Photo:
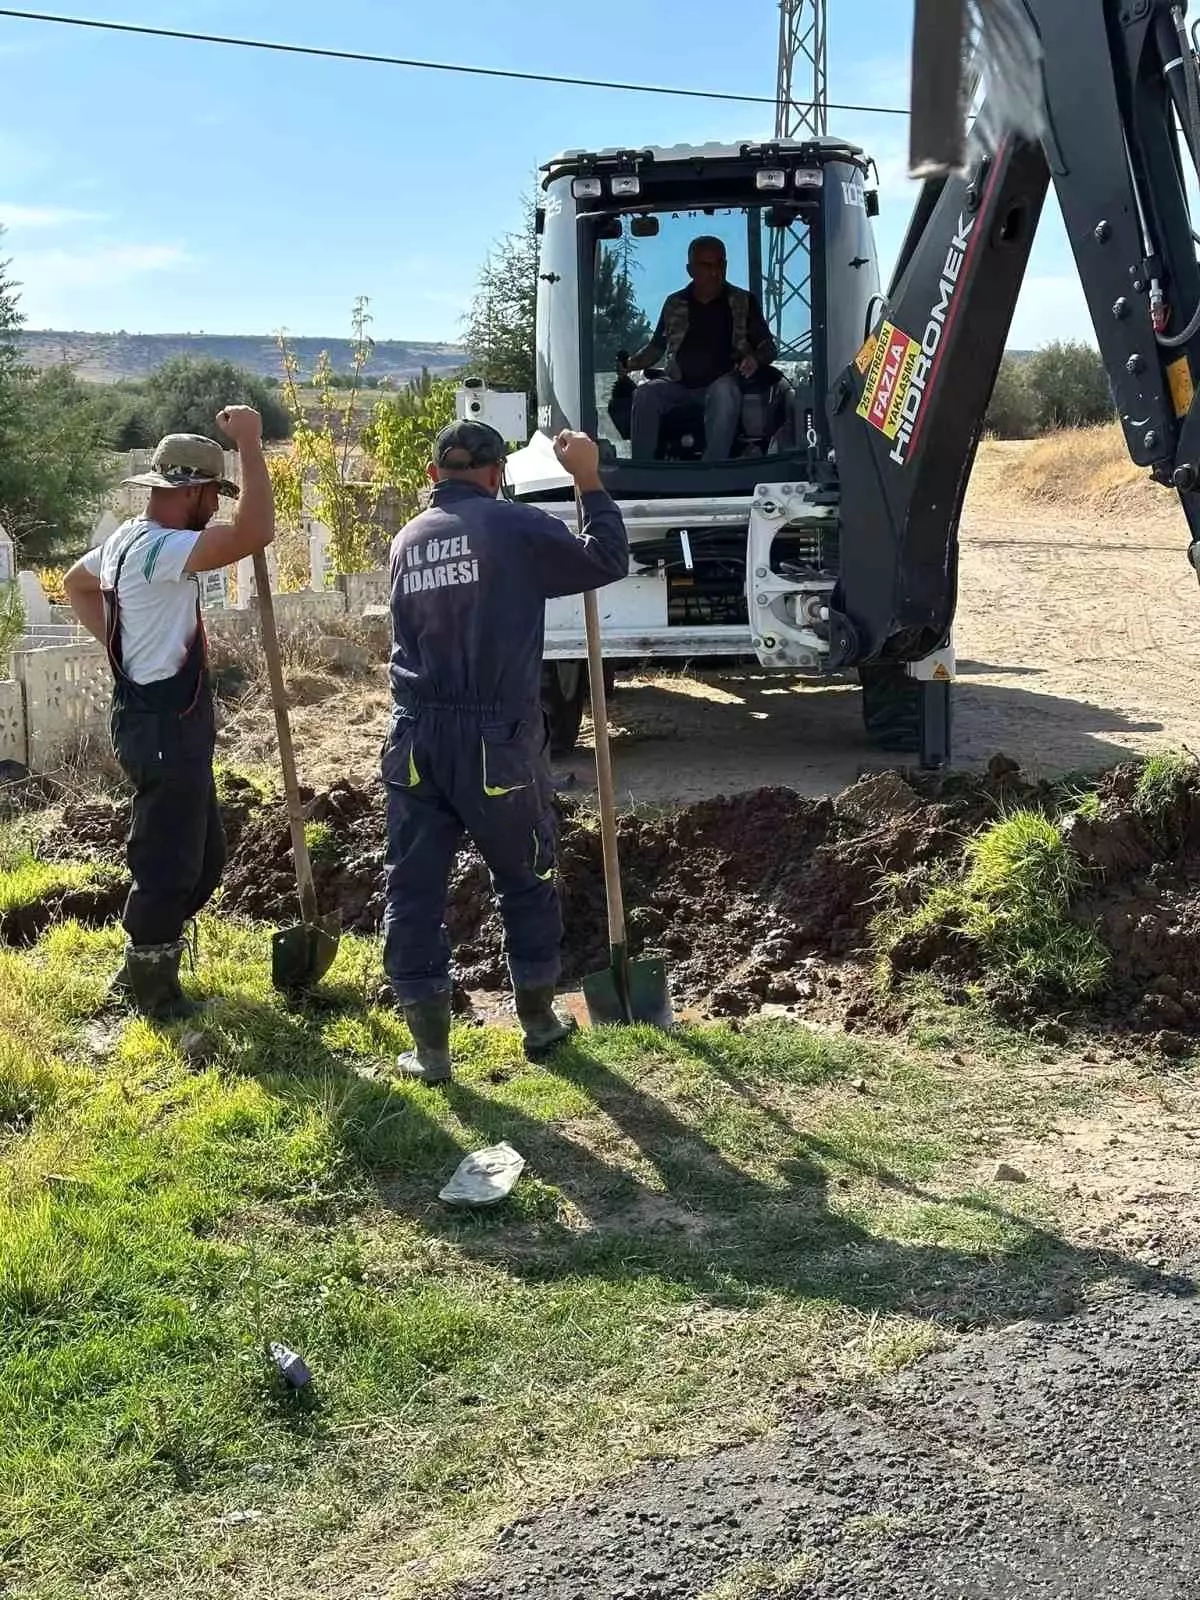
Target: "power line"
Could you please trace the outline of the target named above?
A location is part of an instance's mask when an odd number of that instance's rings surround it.
[[[5,8],[0,8],[0,17],[90,29],[121,34],[243,48],[283,54],[526,82],[775,107],[774,97],[660,85],[652,85],[529,72],[436,61],[224,35],[218,35],[96,19]],[[889,107],[829,102],[829,109],[853,113],[909,116],[907,109]]]

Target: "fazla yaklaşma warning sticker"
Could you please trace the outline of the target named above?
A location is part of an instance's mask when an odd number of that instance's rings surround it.
[[[899,427],[902,407],[921,347],[904,332],[886,321],[881,324],[873,357],[857,412],[886,437],[894,440]]]

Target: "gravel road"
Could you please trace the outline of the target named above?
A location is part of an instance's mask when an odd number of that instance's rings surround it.
[[[835,1597],[923,1600],[1001,1600],[1018,1596],[1169,1600],[1200,1593],[1200,1433],[1195,1418],[1200,1369],[1200,1306],[1185,1279],[1164,1291],[1122,1295],[1085,1314],[1053,1324],[1024,1323],[965,1343],[846,1403],[802,1413],[780,1435],[703,1459],[645,1469],[596,1498],[554,1508],[505,1531],[489,1572],[456,1592],[460,1600],[529,1595],[551,1600],[738,1600],[831,1600]]]

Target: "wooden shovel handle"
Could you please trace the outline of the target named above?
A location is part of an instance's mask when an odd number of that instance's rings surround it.
[[[263,651],[266,661],[276,726],[286,805],[291,836],[302,920],[309,925],[319,921],[317,903],[305,833],[305,820],[299,793],[294,750],[290,727],[268,565],[263,550],[253,554],[253,563]]]
[[[584,611],[588,653],[590,695],[594,735],[603,860],[608,911],[609,943],[615,949],[626,945],[626,934],[620,876],[613,782],[599,613],[595,590],[584,593]],[[577,513],[581,533],[583,524],[582,504],[577,494]]]

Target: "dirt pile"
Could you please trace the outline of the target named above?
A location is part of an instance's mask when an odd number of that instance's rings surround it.
[[[1099,784],[1099,805],[1094,814],[1070,819],[1064,830],[1072,850],[1091,875],[1092,885],[1078,907],[1079,918],[1093,922],[1113,961],[1113,985],[1107,1008],[1142,1027],[1192,1031],[1200,1029],[1200,769],[1180,765],[1156,791],[1145,782],[1146,769],[1132,766],[1113,769]]]
[[[694,805],[668,817],[622,817],[619,830],[631,946],[635,953],[662,952],[669,960],[674,992],[683,1001],[707,1000],[717,1013],[744,1014],[766,1001],[793,1002],[812,996],[819,983],[828,983],[827,958],[846,956],[862,943],[881,875],[954,852],[960,843],[950,804],[924,801],[900,779],[890,775],[865,781],[835,801],[803,799],[788,789],[767,789]],[[373,933],[383,917],[384,822],[381,796],[345,783],[310,799],[307,815],[319,828],[314,870],[320,904],[339,911],[346,929]],[[571,804],[561,804],[559,867],[564,907],[564,979],[571,983],[608,962],[600,835],[591,816]],[[270,810],[250,817],[233,849],[222,902],[226,910],[276,922],[294,915],[295,896],[288,831],[280,814]],[[501,927],[485,866],[473,850],[461,854],[451,879],[446,920],[461,981],[466,989],[499,990],[506,982]]]
[[[662,952],[669,961],[674,992],[681,1001],[706,1000],[718,1013],[743,1014],[766,1002],[799,1002],[840,981],[828,964],[861,948],[883,877],[957,852],[964,830],[994,804],[995,783],[943,784],[937,797],[921,795],[896,774],[867,778],[834,800],[811,800],[779,787],[698,803],[671,815],[620,819],[620,843],[631,944],[635,952]],[[384,817],[382,792],[341,782],[320,793],[304,792],[316,886],[322,908],[339,913],[345,930],[369,934],[379,929],[383,908]],[[225,912],[278,923],[295,919],[296,905],[290,838],[281,805],[264,803],[253,787],[234,782],[226,786],[222,803],[231,852],[220,903]],[[571,982],[607,963],[607,935],[600,842],[594,818],[573,803],[560,801],[559,867],[565,916],[564,977]],[[463,851],[452,874],[446,919],[462,984],[469,989],[501,989],[505,983],[501,925],[492,901],[488,872],[474,851]],[[120,863],[127,820],[125,807],[105,802],[73,805],[43,847],[45,854]]]
[[[894,772],[867,777],[834,799],[807,799],[785,788],[765,788],[655,816],[624,815],[618,828],[633,953],[662,953],[668,961],[674,994],[681,1003],[704,1003],[717,1014],[743,1015],[770,1001],[811,1011],[832,1003],[844,1013],[862,989],[871,920],[886,897],[917,903],[941,870],[959,862],[967,838],[1017,804],[1058,816],[1069,847],[1085,870],[1085,887],[1071,914],[1096,929],[1111,958],[1111,983],[1103,1003],[1113,1016],[1156,1030],[1200,1028],[1200,767],[1178,767],[1148,789],[1144,765],[1120,766],[1101,778],[1087,804],[1024,781],[1011,763],[998,758],[984,778],[907,779]],[[345,930],[373,935],[383,919],[384,822],[382,791],[342,781],[319,793],[304,792],[317,890],[322,909],[339,913]],[[282,805],[233,780],[222,797],[231,854],[221,901],[223,911],[273,923],[292,922],[296,907],[290,840]],[[560,799],[559,868],[565,914],[564,977],[570,983],[607,963],[607,935],[599,834],[592,814]],[[468,990],[500,990],[506,985],[501,928],[483,861],[469,849],[460,855],[450,882],[446,918],[461,983]],[[122,806],[98,803],[73,806],[43,848],[47,854],[120,862],[127,819]],[[940,969],[942,945],[954,946],[953,979],[982,975],[946,929],[933,926],[918,961],[910,949],[896,971]]]

